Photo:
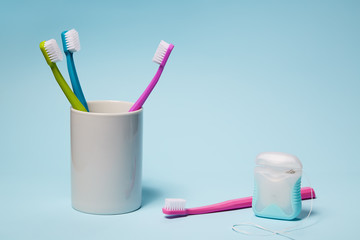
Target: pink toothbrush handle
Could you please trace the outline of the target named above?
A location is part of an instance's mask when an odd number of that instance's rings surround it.
[[[244,198],[230,200],[223,202],[206,206],[187,209],[187,214],[202,214],[207,213],[224,211],[238,209],[251,207],[252,203],[252,197],[246,197]]]
[[[169,46],[157,71],[155,75],[150,83],[143,93],[140,97],[130,109],[129,112],[135,111],[141,109],[144,103],[156,85],[162,73],[168,59],[174,47],[174,45],[173,44],[169,44]]]
[[[216,212],[231,210],[246,208],[252,207],[252,197],[244,197],[246,198],[241,198],[227,201],[211,205],[200,207],[186,209],[186,213],[190,215],[191,214],[200,214]],[[310,199],[313,198],[317,198],[313,189],[309,187],[304,187],[302,188],[301,189],[301,196],[302,200]]]
[[[157,72],[148,86],[145,90],[140,97],[130,109],[129,112],[135,111],[140,109],[152,91],[156,85],[161,75],[164,68],[161,64]]]

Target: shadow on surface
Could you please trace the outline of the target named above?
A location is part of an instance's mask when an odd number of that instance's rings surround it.
[[[160,198],[162,194],[161,193],[158,189],[147,186],[143,186],[142,189],[142,207],[144,207],[154,201],[155,201]]]
[[[174,219],[186,217],[189,215],[166,215],[165,218],[170,219]]]
[[[299,221],[304,219],[308,216],[309,212],[309,209],[302,209],[300,213],[297,218],[294,219],[294,221]],[[311,218],[311,216],[315,216],[317,215],[317,211],[312,210],[310,216]]]

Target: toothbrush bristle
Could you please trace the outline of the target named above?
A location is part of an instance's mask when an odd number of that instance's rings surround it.
[[[172,211],[176,210],[177,211],[181,211],[185,210],[186,200],[182,199],[165,199],[165,204],[164,209]]]
[[[67,50],[69,50],[71,52],[76,52],[80,50],[80,45],[79,36],[78,32],[74,29],[71,29],[65,33],[66,44]]]
[[[157,63],[160,64],[161,64],[162,61],[170,45],[171,44],[164,42],[166,41],[161,40],[161,41],[158,47],[152,60],[152,61]]]
[[[51,39],[47,41],[46,41],[44,45],[44,47],[48,56],[53,63],[60,61],[63,59],[63,56],[61,51],[55,39]]]

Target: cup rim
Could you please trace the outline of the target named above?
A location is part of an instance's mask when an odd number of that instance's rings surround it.
[[[138,114],[142,112],[143,110],[143,106],[141,109],[131,112],[113,113],[105,113],[87,112],[81,111],[74,109],[71,105],[70,108],[71,112],[78,114],[86,115],[99,116],[114,116],[131,115]],[[100,103],[109,103],[113,102],[120,103],[128,103],[133,105],[134,103],[126,101],[108,100],[97,100],[93,101],[87,101],[87,103],[95,103],[93,102]]]

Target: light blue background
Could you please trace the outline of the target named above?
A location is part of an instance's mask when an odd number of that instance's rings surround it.
[[[161,211],[165,198],[174,197],[185,198],[189,208],[252,195],[254,159],[258,153],[265,151],[280,151],[294,154],[301,159],[306,173],[317,193],[312,216],[303,226],[310,226],[288,234],[295,239],[324,239],[353,238],[357,233],[358,217],[360,213],[358,200],[360,132],[359,90],[360,86],[360,3],[356,1],[134,1],[127,3],[116,1],[4,1],[0,8],[1,52],[0,65],[1,73],[0,102],[1,106],[0,239],[255,239],[231,231],[232,224],[243,222],[253,222],[275,229],[290,227],[298,223],[255,218],[251,209],[172,219],[165,218]],[[97,216],[80,213],[71,208],[70,193],[70,154],[69,105],[47,66],[38,46],[41,41],[54,38],[61,44],[60,32],[72,28],[78,29],[82,48],[74,57],[82,87],[88,100],[106,99],[135,101],[152,78],[158,66],[151,61],[160,39],[173,43],[175,47],[159,83],[146,103],[144,112],[143,207],[137,211],[129,214],[113,216]],[[69,80],[64,60],[58,65],[64,76]],[[310,203],[306,201],[301,217],[305,215]],[[265,239],[279,239],[283,237],[269,237]]]

